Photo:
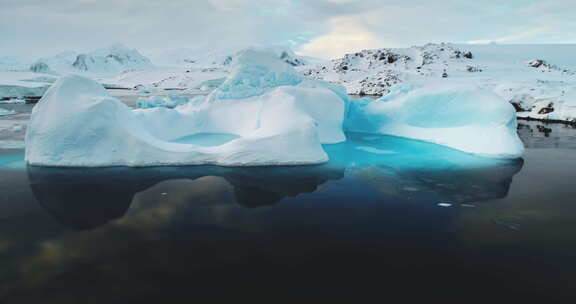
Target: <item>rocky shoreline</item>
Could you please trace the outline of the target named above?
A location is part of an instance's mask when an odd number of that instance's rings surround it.
[[[556,119],[543,119],[539,118],[527,117],[518,116],[517,119],[527,121],[533,121],[542,122],[548,124],[548,123],[555,124],[562,124],[572,126],[576,128],[576,121],[554,120]]]

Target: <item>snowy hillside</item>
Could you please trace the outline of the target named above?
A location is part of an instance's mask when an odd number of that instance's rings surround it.
[[[209,92],[221,84],[227,76],[234,61],[245,49],[238,50],[228,49],[217,50],[195,49],[178,49],[165,52],[155,57],[154,63],[162,68],[154,70],[128,71],[109,77],[97,79],[108,87],[131,88],[145,87],[143,88],[176,89]],[[291,50],[286,48],[273,46],[273,47],[257,48],[265,52],[270,52],[290,66],[299,67],[305,66],[308,61],[303,57],[297,55]]]
[[[426,44],[428,45],[399,49],[363,50],[323,64],[300,67],[301,72],[310,77],[343,85],[349,94],[383,95],[389,92],[390,87],[398,83],[407,82],[418,83],[441,80],[474,84],[493,91],[515,105],[519,112],[519,117],[528,117],[547,120],[576,121],[576,59],[572,54],[576,53],[576,45],[476,45]]]
[[[346,55],[342,58],[308,68],[302,68],[303,73],[308,76],[344,85],[349,94],[370,95],[381,95],[387,93],[393,84],[423,78],[441,78],[444,73],[470,73],[477,72],[482,69],[475,65],[472,53],[447,44],[428,44],[424,46],[401,49],[388,49],[366,50]]]
[[[149,71],[127,71],[111,77],[96,79],[109,88],[137,89],[144,88],[191,90],[211,91],[223,82],[224,78],[228,75],[228,71],[221,68],[205,68],[203,69],[193,68],[187,69],[161,69]]]

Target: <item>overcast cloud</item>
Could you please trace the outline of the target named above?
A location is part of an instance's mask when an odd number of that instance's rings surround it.
[[[51,55],[64,50],[88,50],[119,42],[138,49],[145,55],[176,48],[239,47],[255,44],[278,44],[290,46],[301,54],[322,57],[333,57],[364,48],[408,46],[430,42],[484,43],[492,41],[500,43],[576,43],[576,1],[570,0],[446,0],[440,1],[418,0],[362,0],[164,0],[0,0],[0,55],[41,56]]]

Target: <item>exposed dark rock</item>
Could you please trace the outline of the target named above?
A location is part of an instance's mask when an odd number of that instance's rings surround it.
[[[539,68],[539,67],[547,65],[546,61],[541,59],[535,59],[537,60],[533,60],[529,62],[528,63],[528,64],[530,67]]]
[[[114,60],[121,64],[125,61],[120,57],[119,56],[114,54],[111,54],[106,56],[107,62],[110,59]]]
[[[467,72],[481,72],[484,71],[480,68],[476,66],[467,66],[466,69]]]
[[[228,65],[232,62],[233,58],[231,56],[227,56],[224,61],[223,64],[224,65]]]
[[[290,65],[295,66],[300,66],[305,65],[305,62],[304,62],[298,58],[294,58],[290,56],[287,52],[283,51],[280,57],[281,61],[282,60]]]
[[[526,112],[527,110],[522,108],[520,104],[516,102],[511,102],[511,103],[515,109],[517,113],[518,112]]]
[[[30,66],[29,70],[32,72],[41,73],[45,73],[50,72],[50,67],[45,63],[41,61],[38,61]]]
[[[541,108],[538,113],[539,114],[547,114],[553,112],[554,112],[553,103],[550,103],[547,107]]]
[[[552,132],[552,129],[550,128],[548,128],[542,125],[538,125],[536,126],[538,130],[538,131],[544,134],[546,136],[544,137],[549,137]]]
[[[538,121],[548,123],[558,123],[562,124],[576,128],[576,119],[570,120],[562,120],[550,119],[546,119],[527,117],[518,117],[519,120],[532,121]]]
[[[85,71],[89,70],[88,69],[88,62],[90,59],[93,63],[95,61],[90,57],[85,54],[81,54],[77,56],[75,62],[71,65],[77,69]]]
[[[555,71],[568,74],[571,75],[575,75],[576,73],[567,69],[564,69],[557,66],[549,63],[545,60],[541,59],[536,59],[531,61],[530,61],[526,64],[530,67],[536,68],[541,70],[543,72],[550,72]]]

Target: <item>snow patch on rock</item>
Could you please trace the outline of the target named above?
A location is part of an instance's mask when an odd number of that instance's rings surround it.
[[[387,49],[365,50],[356,53],[346,54],[343,58],[332,60],[331,62],[301,69],[304,75],[317,79],[325,80],[345,86],[349,94],[368,95],[382,95],[388,93],[390,87],[398,83],[416,78],[440,78],[453,72],[480,72],[482,68],[474,65],[471,60],[475,56],[469,51],[461,50],[450,44],[429,44],[403,49]]]

